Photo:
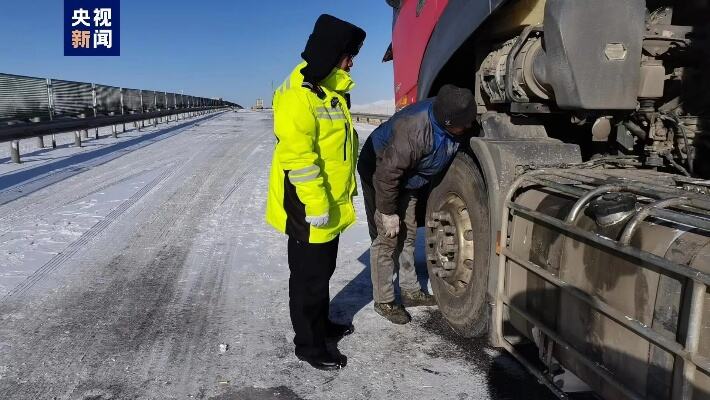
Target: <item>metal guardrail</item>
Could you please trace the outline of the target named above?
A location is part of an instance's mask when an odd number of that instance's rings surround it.
[[[186,114],[193,116],[224,108],[242,108],[238,104],[222,100],[159,91],[123,88],[98,84],[4,74],[0,73],[0,142],[11,141],[11,154],[13,161],[20,162],[18,140],[37,137],[39,147],[44,147],[43,136],[66,132],[75,131],[75,145],[81,146],[80,130],[87,137],[87,129],[95,128],[98,138],[98,127],[113,126],[113,137],[118,134],[116,125],[122,124],[124,133],[126,123],[134,122],[137,128],[145,126],[145,121],[152,121],[154,126],[164,119],[169,122],[174,115],[178,121],[181,115]],[[54,137],[51,146],[56,147]]]
[[[156,119],[161,119],[175,115],[188,113],[197,114],[201,112],[218,109],[226,108],[228,106],[211,106],[209,107],[199,107],[183,109],[162,110],[120,115],[101,115],[89,118],[82,114],[77,118],[52,120],[50,121],[8,125],[0,128],[0,140],[3,141],[24,139],[53,134],[123,124],[139,121],[152,121]]]
[[[353,122],[373,124],[374,125],[379,125],[390,119],[391,115],[376,114],[360,113],[351,113],[352,118]]]

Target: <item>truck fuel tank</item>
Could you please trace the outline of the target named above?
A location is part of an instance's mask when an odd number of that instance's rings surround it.
[[[710,356],[710,295],[706,286],[710,279],[710,199],[706,182],[656,172],[631,169],[562,169],[534,171],[511,190],[505,247],[501,250],[503,282],[500,298],[505,311],[502,323],[538,345],[543,362],[560,364],[581,378],[606,399],[633,398],[667,399],[685,390],[695,391],[695,398],[710,399],[710,377],[708,371]]]

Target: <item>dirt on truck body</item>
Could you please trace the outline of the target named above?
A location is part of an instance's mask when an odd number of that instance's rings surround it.
[[[384,59],[394,60],[395,96],[398,108],[434,95],[443,84],[451,83],[473,89],[477,102],[478,125],[469,147],[459,153],[445,176],[431,190],[426,205],[427,259],[432,285],[439,307],[450,326],[464,337],[488,334],[493,344],[505,348],[563,397],[565,370],[580,378],[604,399],[710,399],[710,89],[710,0],[387,0],[394,10],[393,42]]]

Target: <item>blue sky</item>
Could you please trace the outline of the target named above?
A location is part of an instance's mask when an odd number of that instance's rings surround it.
[[[92,82],[126,87],[181,92],[208,97],[221,97],[249,106],[258,98],[270,99],[271,83],[277,86],[298,62],[306,40],[318,15],[328,13],[355,23],[367,31],[368,37],[356,61],[352,74],[358,86],[353,93],[353,102],[360,104],[393,98],[391,63],[381,64],[381,58],[390,42],[392,11],[383,0],[310,0],[302,1],[268,0],[261,1],[229,0],[178,1],[158,0],[121,0],[121,57],[63,57],[63,0],[35,0],[13,1],[6,0],[0,6],[0,72]]]

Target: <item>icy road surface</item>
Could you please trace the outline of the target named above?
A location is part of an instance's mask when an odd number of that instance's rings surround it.
[[[459,339],[445,326],[435,308],[413,310],[413,322],[405,326],[392,325],[373,312],[369,271],[368,237],[361,197],[356,200],[361,220],[341,237],[338,267],[331,282],[332,318],[355,323],[356,333],[340,341],[338,348],[350,358],[347,368],[338,372],[318,372],[292,355],[292,337],[287,302],[286,238],[265,225],[263,218],[269,163],[273,146],[272,119],[269,113],[243,111],[223,113],[139,132],[129,132],[116,139],[89,140],[83,150],[70,147],[24,155],[25,164],[15,166],[3,158],[0,171],[0,399],[481,399],[552,399],[551,395],[524,373],[510,357],[486,346],[485,342]],[[358,126],[363,139],[373,127]]]

